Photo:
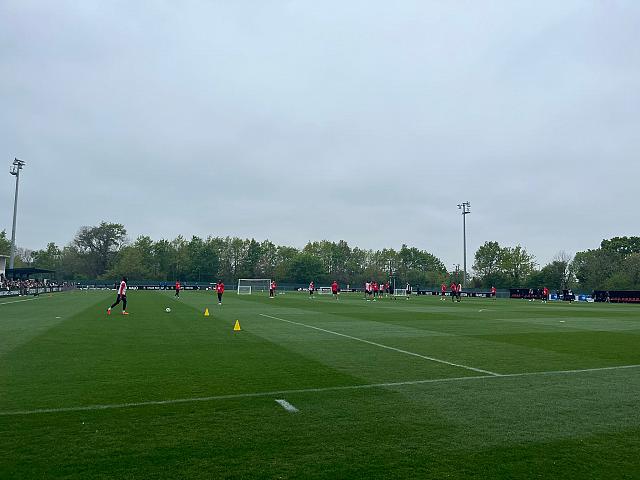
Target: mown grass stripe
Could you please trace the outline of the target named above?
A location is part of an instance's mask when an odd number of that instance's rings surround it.
[[[501,374],[486,370],[474,367],[452,362],[437,358],[416,353],[390,346],[367,340],[361,338],[338,332],[302,323],[284,319],[277,317],[261,313],[260,315],[265,317],[308,328],[346,338],[393,351],[404,354],[447,365],[494,376],[500,376]]]
[[[52,413],[58,413],[103,410],[150,406],[155,406],[202,402],[271,396],[284,396],[289,394],[312,393],[365,389],[386,388],[438,383],[444,383],[475,380],[537,376],[574,374],[640,368],[640,364],[635,365],[628,365],[579,369],[517,373],[494,375],[484,375],[460,377],[451,377],[435,379],[427,379],[411,381],[391,382],[328,387],[296,389],[262,392],[231,394],[201,397],[123,403],[54,408],[35,409],[31,410],[1,411],[0,416],[19,416]]]

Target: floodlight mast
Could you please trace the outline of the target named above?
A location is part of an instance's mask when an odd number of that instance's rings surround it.
[[[467,201],[457,205],[458,209],[462,210],[463,222],[463,273],[462,286],[466,288],[467,259],[466,261],[466,215],[470,213],[470,203],[471,202]]]
[[[13,218],[11,245],[9,265],[9,269],[13,269],[16,251],[15,237],[16,231],[17,205],[18,199],[19,183],[20,171],[24,166],[26,162],[23,161],[15,158],[10,169],[10,174],[16,176],[16,181],[14,201]]]

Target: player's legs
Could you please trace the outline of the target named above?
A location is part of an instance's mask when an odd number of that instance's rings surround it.
[[[222,293],[218,293],[217,295],[218,299],[218,303],[221,304],[222,304]]]
[[[108,308],[107,313],[109,314],[111,313],[111,309],[113,308],[120,303],[121,299],[120,293],[119,295],[118,293],[116,301]]]
[[[126,310],[127,304],[127,302],[126,295],[123,295],[122,298],[122,314],[127,314]]]

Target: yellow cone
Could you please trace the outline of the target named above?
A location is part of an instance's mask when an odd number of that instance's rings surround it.
[[[204,316],[208,316],[210,315],[208,309],[209,308],[206,308],[204,314]]]
[[[236,331],[240,331],[241,329],[240,325],[239,320],[236,320],[235,325],[233,330]]]

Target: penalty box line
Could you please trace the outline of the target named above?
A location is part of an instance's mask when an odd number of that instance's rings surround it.
[[[407,355],[416,357],[438,363],[447,365],[493,376],[501,376],[501,374],[494,372],[466,365],[451,362],[441,359],[416,353],[390,346],[367,340],[342,333],[306,324],[260,313],[261,316],[300,326],[331,334],[378,347]]]
[[[503,379],[521,377],[575,374],[613,370],[618,370],[640,368],[640,364],[629,365],[552,371],[528,372],[497,375],[481,375],[462,377],[449,377],[437,379],[432,379],[353,385],[296,389],[263,392],[232,394],[202,397],[122,403],[116,404],[101,404],[82,406],[55,408],[49,408],[15,411],[0,411],[0,417],[17,416],[25,416],[38,414],[92,411],[129,408],[149,406],[157,406],[238,399],[283,396],[293,394],[318,393],[327,392],[399,387],[443,383],[449,383],[480,380]]]
[[[0,303],[0,305],[6,305],[11,304],[24,302],[37,300],[37,298],[29,298],[31,299],[26,299],[10,301],[6,302]]]

